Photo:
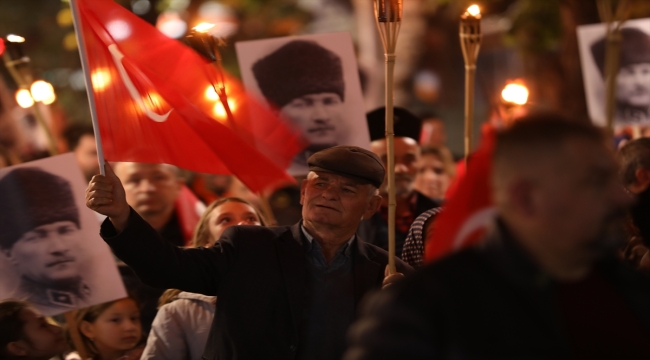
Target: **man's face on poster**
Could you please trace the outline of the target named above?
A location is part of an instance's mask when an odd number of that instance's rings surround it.
[[[621,68],[616,79],[617,88],[616,89],[616,96],[618,101],[625,104],[636,107],[650,107],[650,63],[639,63],[625,66]]]
[[[78,247],[81,241],[81,231],[73,221],[58,221],[52,223],[39,226],[23,234],[21,238],[9,249],[3,251],[20,275],[38,283],[49,284],[71,280],[80,277],[79,252]]]
[[[281,108],[280,114],[288,119],[295,125],[302,129],[304,135],[312,145],[336,145],[340,140],[340,134],[344,131],[343,110],[344,103],[337,93],[325,92],[323,93],[309,94],[296,98]]]

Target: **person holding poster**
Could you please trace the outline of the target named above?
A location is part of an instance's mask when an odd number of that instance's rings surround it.
[[[84,280],[81,265],[84,255],[78,247],[84,239],[80,230],[79,211],[75,203],[70,184],[67,180],[36,167],[23,167],[13,170],[0,179],[0,251],[20,276],[20,283],[14,297],[27,300],[39,309],[48,309],[44,313],[60,312],[71,310],[85,303],[93,291]]]

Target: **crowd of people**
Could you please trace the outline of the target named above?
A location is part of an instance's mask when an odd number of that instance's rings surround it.
[[[80,359],[79,352],[93,359],[470,359],[499,358],[650,359],[650,279],[650,139],[631,140],[615,152],[606,133],[584,121],[549,113],[534,113],[521,117],[498,132],[493,158],[492,196],[497,215],[480,245],[461,250],[426,265],[424,247],[435,231],[435,220],[445,207],[445,194],[456,176],[456,163],[446,144],[441,120],[425,120],[402,108],[395,108],[396,273],[388,272],[387,142],[384,125],[385,108],[367,114],[371,150],[341,144],[313,152],[306,160],[309,172],[294,185],[280,189],[270,199],[271,214],[260,211],[259,200],[230,177],[191,173],[166,164],[106,163],[104,177],[93,160],[92,130],[72,127],[64,133],[89,183],[85,196],[86,206],[100,215],[101,236],[111,248],[129,295],[125,298],[76,310],[70,315],[74,322],[44,317],[28,299],[0,301],[0,359]]]

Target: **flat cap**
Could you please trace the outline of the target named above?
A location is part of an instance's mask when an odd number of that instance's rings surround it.
[[[66,179],[34,167],[22,167],[11,171],[0,179],[0,249],[10,249],[20,238],[25,233],[39,226],[61,221],[70,221],[80,227],[79,215],[70,183]]]
[[[309,157],[308,164],[310,171],[321,171],[334,173],[354,179],[366,183],[370,183],[379,189],[385,177],[385,168],[380,158],[372,152],[362,148],[353,146],[336,146],[318,152]]]
[[[422,124],[421,119],[406,109],[399,107],[394,107],[394,132],[396,137],[407,137],[419,141]],[[371,140],[373,141],[385,138],[386,128],[385,123],[386,109],[385,107],[381,107],[366,114],[367,122]]]

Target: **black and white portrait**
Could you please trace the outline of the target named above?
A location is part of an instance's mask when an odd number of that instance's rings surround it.
[[[307,158],[315,152],[336,145],[354,145],[369,148],[369,137],[365,122],[365,113],[357,66],[350,35],[346,33],[333,33],[269,39],[255,41],[237,42],[236,47],[243,80],[247,90],[262,97],[282,117],[300,130],[309,144],[307,148],[296,156],[289,171],[292,175],[303,175],[307,173]]]
[[[650,19],[640,19],[626,22],[621,29],[621,38],[619,64],[619,70],[616,78],[615,119],[616,125],[650,125]],[[577,27],[585,89],[590,116],[596,124],[605,125],[606,121],[605,108],[606,104],[605,95],[605,62],[607,42],[605,38],[606,32],[606,24],[597,24]]]
[[[85,186],[84,179],[73,155],[67,154],[7,168],[0,170],[0,299],[9,298],[27,300],[47,316],[120,298],[126,296],[114,259],[109,249],[99,236],[99,226],[96,215],[83,205]]]

